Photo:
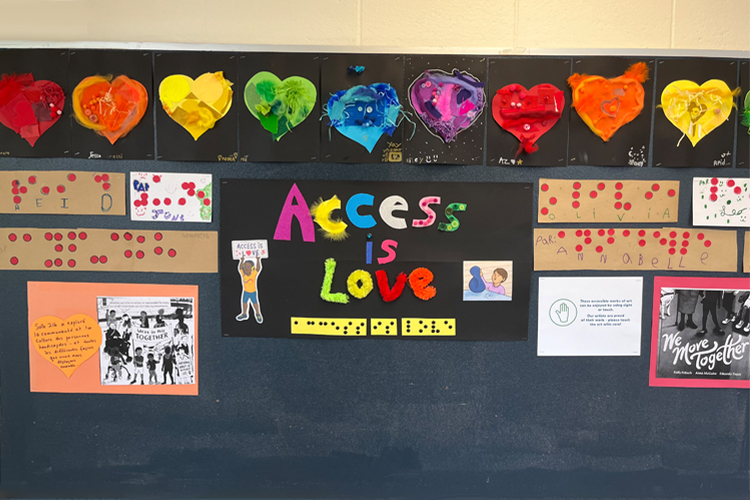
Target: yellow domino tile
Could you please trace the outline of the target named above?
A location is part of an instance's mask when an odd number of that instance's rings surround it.
[[[456,336],[456,322],[455,318],[401,318],[401,336]]]
[[[370,335],[375,336],[397,336],[398,332],[397,319],[393,318],[370,318]]]
[[[367,335],[367,318],[332,318],[310,317],[291,317],[291,334],[315,335],[334,336],[363,337]]]

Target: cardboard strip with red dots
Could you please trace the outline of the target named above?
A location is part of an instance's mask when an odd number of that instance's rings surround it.
[[[217,257],[218,239],[217,232],[153,231],[101,229],[0,228],[0,270],[50,270],[193,273],[214,273],[218,271]]]
[[[82,171],[66,171],[0,171],[0,213],[39,214],[113,215],[126,215],[125,193],[125,174],[121,173],[88,172]]]
[[[743,273],[750,273],[750,231],[746,231],[744,235],[744,240],[743,263]]]
[[[534,229],[534,270],[639,270],[737,272],[737,235],[735,231],[703,230],[692,228],[664,228],[658,229],[628,228],[548,229]]]
[[[539,179],[539,188],[538,223],[578,222],[621,223],[654,223],[661,224],[678,221],[679,181],[600,180]]]

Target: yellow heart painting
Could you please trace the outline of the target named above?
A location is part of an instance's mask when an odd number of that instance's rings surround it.
[[[223,77],[223,72],[201,74],[195,81],[189,76],[179,74],[171,75],[162,80],[159,89],[159,97],[165,110],[170,117],[188,131],[195,140],[208,130],[214,127],[217,121],[224,117],[231,108],[233,92],[231,88],[232,83]]]
[[[38,353],[45,359],[60,369],[69,379],[74,371],[99,350],[102,339],[102,332],[96,320],[85,314],[77,314],[63,320],[55,316],[45,316],[38,319],[30,326],[30,338]]]
[[[661,96],[661,105],[668,120],[676,127],[683,132],[683,137],[687,136],[693,146],[715,129],[728,120],[732,109],[735,105],[734,98],[740,89],[731,90],[723,80],[712,79],[705,82],[701,85],[689,80],[678,80],[667,85]]]

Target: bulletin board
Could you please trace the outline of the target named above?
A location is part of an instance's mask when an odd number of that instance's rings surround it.
[[[521,220],[527,231],[514,247],[514,297],[521,320],[509,309],[469,328],[466,340],[293,337],[268,305],[264,313],[275,335],[248,335],[228,327],[239,310],[225,311],[225,275],[237,275],[237,268],[207,267],[200,255],[168,272],[0,270],[0,295],[4,300],[0,341],[1,418],[0,423],[0,492],[6,497],[324,497],[329,498],[471,496],[484,497],[635,497],[682,496],[741,497],[747,494],[750,465],[750,400],[747,390],[649,387],[650,313],[655,276],[684,276],[685,272],[665,270],[611,271],[531,271],[532,230],[547,226],[538,222],[540,178],[615,182],[620,180],[677,181],[681,190],[676,216],[665,226],[690,227],[692,177],[748,178],[747,129],[741,126],[735,111],[712,140],[718,144],[703,156],[674,152],[680,133],[667,127],[652,104],[610,149],[603,149],[567,102],[559,130],[539,141],[540,160],[508,164],[519,144],[499,132],[489,104],[464,140],[448,148],[421,122],[400,121],[392,139],[375,144],[376,160],[362,160],[364,148],[355,148],[335,131],[310,127],[323,111],[317,108],[300,132],[294,152],[275,147],[256,150],[234,131],[257,125],[240,105],[243,90],[237,84],[230,119],[200,161],[185,161],[195,143],[183,147],[168,139],[174,132],[155,101],[156,156],[134,145],[136,137],[127,137],[122,159],[84,159],[89,147],[40,155],[0,129],[0,152],[10,143],[15,153],[0,157],[0,171],[94,171],[111,176],[140,172],[208,174],[213,175],[212,220],[202,223],[131,220],[129,213],[106,216],[47,214],[0,214],[0,228],[103,228],[123,235],[128,231],[219,231],[221,260],[233,230],[265,217],[271,233],[279,210],[248,204],[229,208],[222,198],[263,185],[283,199],[294,182],[312,195],[336,184],[342,200],[367,189],[380,198],[415,185],[444,198],[450,182],[462,187],[462,202],[481,204],[485,191],[513,198],[527,185],[529,213],[514,213],[511,207],[496,216],[511,224]],[[195,299],[199,352],[197,395],[30,392],[27,283],[40,281],[197,287]],[[540,276],[643,276],[642,355],[634,357],[537,357],[537,295]],[[582,71],[619,74],[633,61],[644,60],[652,70],[645,99],[657,102],[665,80],[681,71],[697,81],[719,71],[747,93],[748,61],[735,58],[697,58],[594,56],[578,57],[466,56],[475,76],[490,77],[487,97],[514,79],[514,70],[531,80]],[[424,69],[453,68],[461,58],[403,54],[388,55],[294,54],[294,66],[327,88],[326,66],[338,66],[337,79],[354,79],[345,69],[364,59],[368,80],[382,63],[401,77],[400,94],[420,75],[414,64],[425,57]],[[226,73],[248,75],[273,59],[264,54],[226,52],[186,59],[196,74],[221,62]],[[732,272],[693,272],[692,276],[748,278],[740,265]],[[487,341],[480,332],[484,327],[510,333],[506,341]],[[40,52],[50,73],[54,72],[55,49]],[[165,65],[180,65],[184,54],[164,52]],[[19,54],[0,52],[0,73]],[[300,307],[300,316],[318,313],[313,302]],[[71,138],[56,137],[48,147],[58,149]],[[731,151],[731,161],[713,166],[724,151]],[[738,256],[742,255],[744,231],[737,231]],[[421,254],[409,260],[416,264],[432,262]],[[293,286],[296,274],[276,274]],[[321,273],[325,252],[313,256]],[[653,224],[633,223],[628,227],[653,228]],[[275,72],[289,71],[284,64],[276,63]],[[488,252],[477,252],[478,260],[489,258]],[[582,161],[579,150],[593,153]],[[574,229],[593,224],[564,224]]]

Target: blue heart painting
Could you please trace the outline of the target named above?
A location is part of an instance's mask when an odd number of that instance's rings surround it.
[[[365,147],[371,153],[380,138],[385,133],[391,136],[399,123],[399,116],[402,108],[395,90],[388,83],[376,83],[366,86],[360,85],[336,93],[328,100],[327,111],[330,121],[329,126],[335,128],[343,135]]]

